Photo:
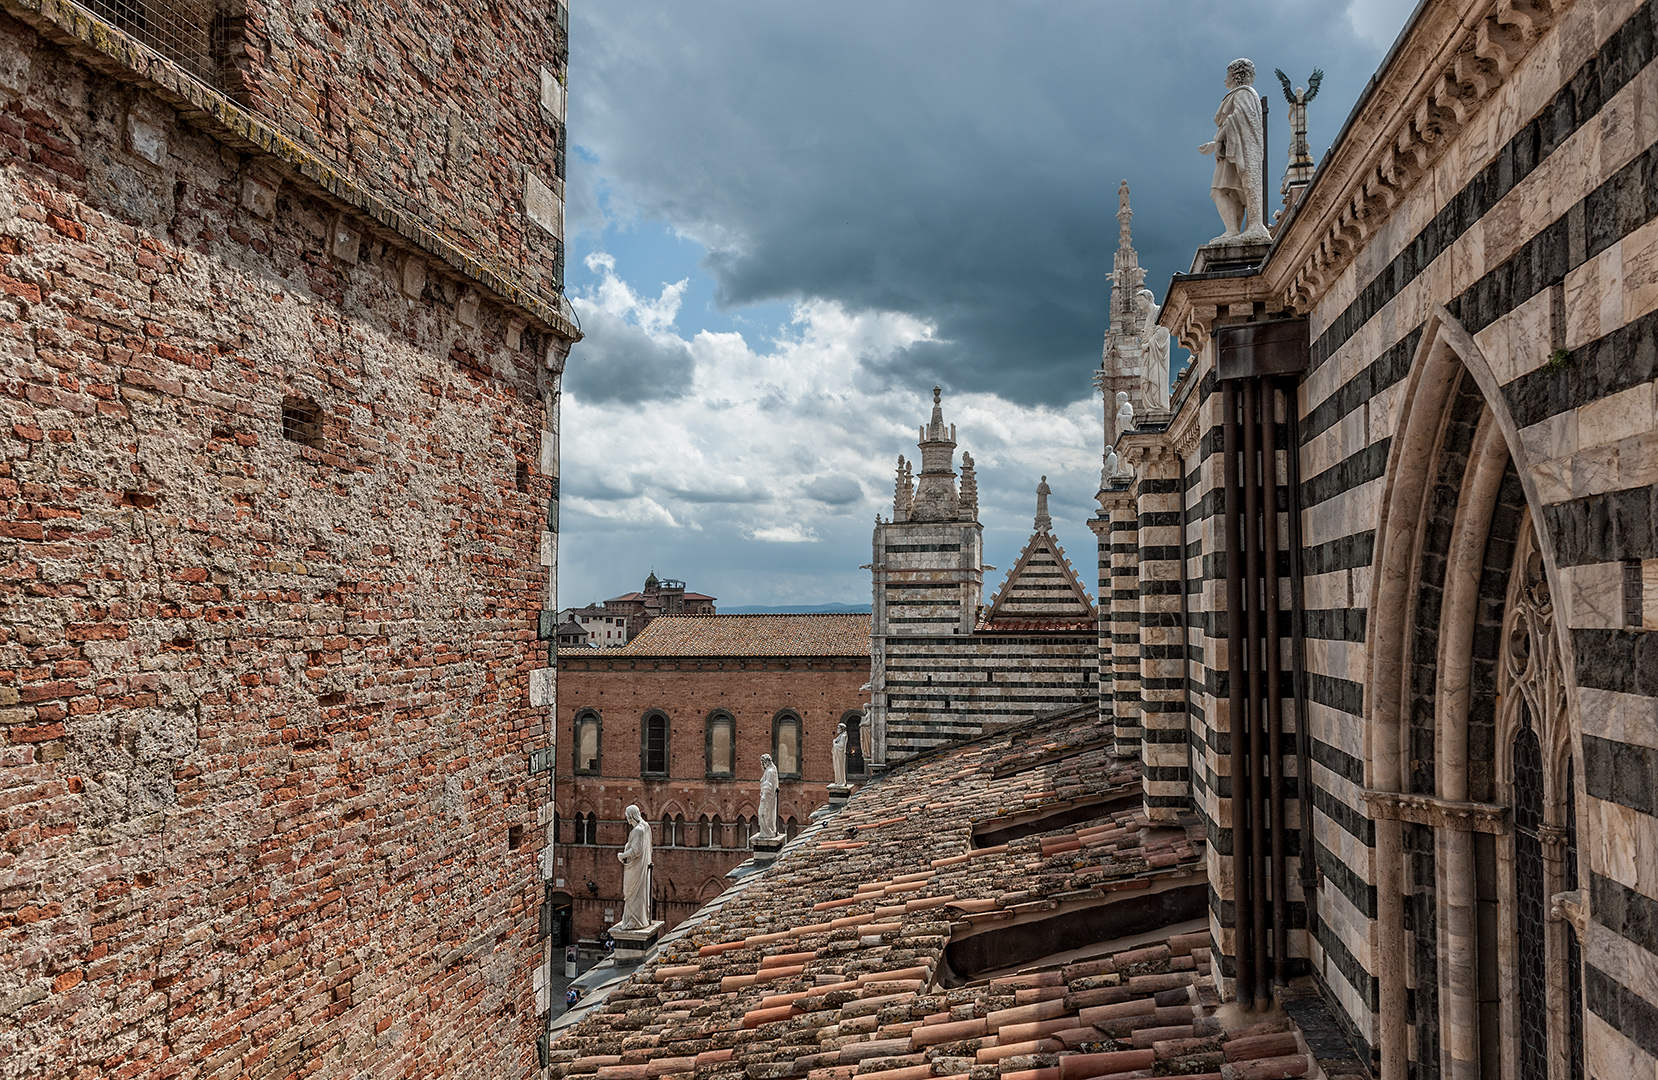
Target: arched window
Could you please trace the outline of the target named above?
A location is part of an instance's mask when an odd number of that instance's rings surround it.
[[[706,774],[709,779],[726,779],[734,776],[735,736],[735,722],[731,714],[723,710],[717,710],[708,717],[706,733]]]
[[[842,720],[845,724],[848,738],[846,753],[846,768],[849,776],[864,776],[867,770],[863,747],[863,715],[856,711],[850,711],[843,716]]]
[[[673,822],[674,834],[674,846],[695,846],[695,841],[688,833],[683,815],[675,815]]]
[[[725,847],[724,838],[724,826],[718,814],[711,818],[709,829],[709,846],[715,848],[721,848]]]
[[[665,777],[669,770],[669,719],[662,711],[654,710],[645,715],[642,721],[641,742],[641,775]]]
[[[660,824],[660,837],[658,844],[662,847],[675,847],[673,821],[671,817],[664,814]]]
[[[796,818],[792,816],[786,819],[785,834],[787,840],[793,840],[798,836],[800,827]]]
[[[801,774],[801,721],[799,716],[791,710],[784,710],[775,715],[773,723],[772,756],[780,778],[799,779]]]
[[[597,835],[598,820],[595,813],[590,812],[584,818],[578,814],[575,820],[577,828],[577,836],[575,842],[579,844],[594,845],[598,844]]]
[[[702,815],[697,822],[696,830],[695,847],[707,847],[711,845],[709,830],[709,820],[707,815]]]
[[[601,720],[598,713],[590,709],[583,709],[575,716],[573,736],[573,771],[578,775],[599,775],[601,763]]]

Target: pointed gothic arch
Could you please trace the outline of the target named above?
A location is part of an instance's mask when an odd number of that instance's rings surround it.
[[[1545,608],[1559,578],[1547,529],[1537,527],[1539,502],[1524,446],[1487,360],[1464,329],[1441,308],[1430,318],[1402,389],[1383,487],[1368,609],[1368,680],[1365,703],[1366,797],[1375,820],[1374,877],[1378,904],[1372,942],[1378,986],[1378,1031],[1383,1080],[1401,1080],[1409,1074],[1480,1075],[1481,1057],[1498,1056],[1502,1075],[1531,1079],[1538,1061],[1566,1060],[1577,1026],[1560,1010],[1525,1008],[1527,959],[1535,990],[1558,1002],[1579,982],[1568,970],[1578,952],[1539,898],[1565,887],[1566,874],[1544,869],[1518,819],[1561,834],[1576,802],[1564,778],[1579,755],[1569,635],[1550,618],[1527,623],[1531,650],[1547,659],[1551,714],[1538,725],[1535,763],[1512,687],[1512,629],[1526,603]],[[1522,918],[1537,926],[1533,953],[1500,948],[1498,925],[1512,943]]]

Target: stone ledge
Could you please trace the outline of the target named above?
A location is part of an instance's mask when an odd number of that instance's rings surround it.
[[[513,275],[440,234],[438,229],[394,207],[376,194],[340,176],[334,166],[187,73],[179,66],[67,0],[0,0],[0,10],[17,18],[103,75],[140,85],[178,110],[182,118],[221,142],[246,153],[257,154],[280,166],[283,174],[299,180],[315,197],[369,219],[371,232],[384,241],[420,249],[490,292],[499,302],[524,312],[543,328],[572,343],[583,337],[562,299],[547,298],[516,283]]]
[[[1407,793],[1366,790],[1361,794],[1373,819],[1394,820],[1462,831],[1470,831],[1501,835],[1509,831],[1509,807],[1491,804],[1446,800],[1437,797]]]

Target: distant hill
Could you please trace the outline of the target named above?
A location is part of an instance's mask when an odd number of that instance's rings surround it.
[[[732,606],[718,605],[717,610],[719,614],[789,614],[820,613],[871,614],[870,605],[826,604],[824,605],[794,605],[766,606],[762,605]]]

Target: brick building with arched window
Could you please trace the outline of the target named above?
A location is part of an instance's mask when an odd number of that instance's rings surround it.
[[[848,764],[855,783],[863,772],[864,685],[869,677],[869,615],[805,614],[659,616],[625,649],[559,651],[555,887],[572,896],[571,929],[577,939],[592,940],[621,915],[621,869],[616,855],[625,839],[624,808],[635,803],[653,830],[653,902],[656,915],[671,927],[725,887],[726,873],[749,857],[749,840],[758,829],[760,754],[771,753],[780,775],[779,824],[791,836],[827,798],[824,787],[831,779],[830,745],[839,721],[860,732]]]

